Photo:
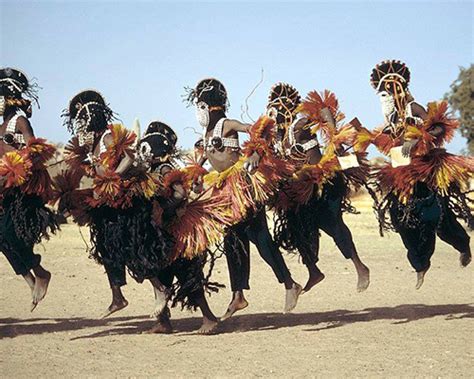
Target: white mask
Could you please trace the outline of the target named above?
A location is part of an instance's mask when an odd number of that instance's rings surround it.
[[[5,97],[4,96],[0,96],[0,116],[3,116],[4,114],[5,109],[6,105]]]
[[[150,166],[149,165],[153,158],[152,149],[149,143],[144,141],[143,141],[139,143],[138,154],[138,158],[141,163],[146,166]]]
[[[86,132],[86,124],[83,119],[77,118],[73,120],[73,128],[76,133],[82,133]]]
[[[266,116],[270,118],[276,122],[277,121],[278,111],[275,107],[269,107],[266,112]]]
[[[92,132],[80,132],[77,134],[79,145],[82,146],[92,146],[94,142],[94,133]]]
[[[209,107],[208,106],[205,102],[200,102],[196,104],[196,115],[198,122],[201,126],[202,128],[207,129],[208,126],[210,121]]]
[[[383,92],[379,92],[379,95],[382,107],[382,112],[386,120],[386,121],[390,120],[390,116],[396,111],[394,97],[387,92],[385,91],[381,91]]]

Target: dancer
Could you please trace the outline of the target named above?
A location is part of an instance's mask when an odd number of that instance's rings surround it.
[[[68,184],[60,185],[68,180],[57,180],[61,195],[60,208],[68,210],[79,224],[89,224],[93,246],[91,255],[98,263],[103,264],[108,277],[112,293],[112,302],[101,317],[106,317],[127,306],[128,302],[123,295],[121,287],[126,284],[126,267],[133,278],[140,282],[148,278],[156,288],[162,286],[156,278],[156,272],[168,265],[172,245],[159,228],[154,228],[152,224],[152,207],[151,198],[158,188],[152,177],[139,167],[134,165],[136,136],[119,124],[110,124],[114,113],[106,103],[102,95],[96,91],[88,90],[81,92],[72,98],[66,115],[66,126],[75,135],[67,149],[66,161],[72,171],[77,171],[66,175],[70,177],[69,189],[77,186],[82,175],[86,175],[93,179],[93,188],[76,191],[68,191]],[[165,304],[162,300],[161,306],[155,305],[161,310]]]
[[[0,248],[8,260],[17,275],[22,275],[30,288],[32,296],[31,311],[35,309],[39,302],[45,297],[52,274],[40,264],[42,256],[34,253],[34,246],[58,228],[53,212],[44,206],[52,196],[51,180],[47,170],[46,162],[54,156],[55,148],[43,139],[35,138],[29,119],[32,114],[31,101],[37,101],[35,87],[21,70],[3,67],[0,71],[0,113],[3,117],[3,122],[0,128]]]
[[[369,270],[359,257],[349,229],[343,219],[343,210],[352,211],[348,197],[351,190],[356,190],[365,183],[368,172],[368,165],[364,154],[355,142],[358,132],[352,124],[341,126],[344,117],[338,109],[338,102],[334,95],[328,91],[321,95],[314,91],[302,103],[298,90],[286,83],[277,83],[271,89],[266,113],[275,120],[277,126],[276,153],[296,166],[295,176],[285,182],[275,203],[275,240],[285,249],[298,251],[309,273],[309,278],[304,288],[305,293],[325,278],[317,266],[319,251],[319,230],[321,229],[331,237],[345,258],[352,260],[358,275],[357,291],[364,291],[369,286]],[[324,148],[318,142],[317,133],[321,133],[326,144]],[[350,156],[349,151],[353,145],[358,154]],[[345,164],[347,160],[353,160],[352,167]]]
[[[291,170],[283,165],[267,164],[259,155],[262,151],[264,140],[261,134],[266,133],[272,126],[269,119],[261,119],[253,126],[226,118],[228,103],[227,93],[223,84],[215,78],[201,80],[190,93],[188,100],[196,106],[198,122],[203,129],[203,139],[196,145],[201,153],[200,165],[208,159],[214,171],[206,175],[204,179],[206,185],[212,187],[215,195],[224,196],[228,199],[234,225],[229,228],[224,239],[224,249],[228,265],[233,296],[226,312],[221,320],[229,318],[237,311],[244,309],[248,304],[243,291],[249,289],[250,251],[249,241],[255,244],[261,256],[272,269],[279,283],[284,283],[286,290],[285,312],[290,312],[296,305],[298,297],[302,289],[300,285],[294,282],[279,250],[269,233],[265,210],[265,205],[276,191],[278,180]],[[245,149],[241,150],[238,137],[239,132],[251,133],[251,138]],[[248,171],[255,172],[250,176]]]
[[[474,223],[474,218],[470,210],[467,194],[469,180],[473,179],[474,165],[474,158],[452,155],[442,148],[445,143],[450,141],[459,123],[449,115],[447,101],[429,103],[426,109],[415,101],[409,90],[410,72],[405,64],[397,60],[388,60],[380,63],[372,70],[371,83],[381,100],[385,124],[374,132],[373,142],[380,151],[392,158],[391,163],[387,163],[375,172],[376,185],[383,200],[379,203],[379,219],[382,230],[392,228],[400,234],[407,251],[408,260],[417,273],[416,289],[421,288],[426,273],[430,267],[431,256],[434,252],[436,235],[460,252],[460,264],[464,267],[471,262],[470,237],[457,219],[463,219],[472,230]],[[388,211],[390,215],[391,224],[386,218]]]
[[[138,150],[141,164],[145,165],[156,176],[160,186],[160,190],[154,198],[154,223],[168,232],[174,243],[171,264],[159,272],[158,277],[160,281],[165,287],[158,296],[165,296],[167,301],[173,306],[179,303],[184,307],[191,309],[199,308],[203,316],[203,323],[197,333],[208,334],[213,332],[218,324],[218,320],[210,309],[205,296],[205,291],[217,291],[219,287],[216,283],[209,283],[210,272],[205,278],[203,271],[207,256],[206,251],[209,246],[218,241],[223,233],[224,226],[230,222],[224,214],[226,208],[218,198],[204,198],[190,199],[189,188],[190,179],[185,170],[179,168],[181,157],[176,146],[177,142],[177,136],[173,129],[165,123],[154,121],[148,127],[140,142]],[[157,316],[159,322],[148,332],[157,333],[168,333],[172,332],[169,309],[167,305]],[[174,278],[178,279],[177,283],[173,284]]]

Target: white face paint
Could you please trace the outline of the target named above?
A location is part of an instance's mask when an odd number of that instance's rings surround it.
[[[5,109],[6,105],[5,97],[4,96],[0,96],[0,116],[3,116],[4,114]]]
[[[382,91],[377,95],[379,95],[382,107],[382,112],[387,122],[390,120],[390,116],[396,111],[394,97],[387,92],[386,91]]]
[[[201,126],[202,128],[207,129],[208,126],[210,121],[209,107],[208,106],[205,102],[200,102],[196,104],[196,115],[198,122]]]

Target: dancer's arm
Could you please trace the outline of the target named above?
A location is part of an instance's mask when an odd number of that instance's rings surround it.
[[[336,122],[331,112],[328,108],[324,108],[320,111],[321,117],[325,123],[326,122],[331,128],[336,128]]]
[[[133,157],[129,156],[126,152],[125,155],[121,160],[114,172],[120,176],[127,172],[128,170],[132,165],[134,161]],[[104,138],[104,143],[107,149],[111,144],[112,144],[113,140],[112,134],[108,133]],[[97,166],[96,164],[96,170],[99,175],[104,175],[106,170],[105,169],[102,165],[98,164]]]
[[[116,170],[115,171],[117,174],[122,175],[126,172],[128,171],[128,170],[132,165],[134,161],[135,160],[131,157],[126,153],[125,152],[125,157],[121,160]]]
[[[417,121],[416,118],[423,120],[423,121],[427,119],[428,115],[424,107],[417,103],[414,102],[410,104],[411,110],[413,117],[406,117],[406,121],[411,124],[417,125]],[[405,141],[402,148],[402,154],[406,157],[410,156],[412,150],[418,143],[419,139],[416,138]]]
[[[232,132],[236,132],[249,133],[249,132],[251,125],[249,124],[243,123],[237,120],[230,119],[226,119],[224,123],[224,136],[231,134]]]
[[[22,116],[18,118],[16,122],[16,127],[18,131],[20,131],[24,138],[26,144],[29,143],[27,142],[33,138],[34,138],[34,133],[31,125],[28,119]]]
[[[414,116],[419,117],[423,120],[425,120],[428,118],[428,114],[424,107],[417,103],[412,103],[412,112]],[[429,134],[433,136],[434,137],[438,137],[442,135],[445,131],[445,128],[443,124],[437,123],[438,124],[434,124],[427,130]]]

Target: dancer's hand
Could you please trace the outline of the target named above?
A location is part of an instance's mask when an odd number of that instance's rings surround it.
[[[192,191],[197,194],[201,193],[203,190],[203,180],[201,176],[197,179],[198,180],[193,181],[192,186]]]
[[[253,174],[257,169],[260,162],[260,157],[255,151],[246,161],[244,164],[244,168],[250,173]]]
[[[176,216],[179,218],[183,217],[186,212],[186,207],[184,206],[177,208],[175,214],[176,212]]]
[[[417,139],[413,139],[411,140],[405,141],[402,148],[402,155],[405,157],[409,157],[413,148],[414,148],[418,141]]]
[[[177,200],[185,200],[187,197],[186,191],[183,186],[184,185],[180,184],[177,183],[172,185],[173,193],[173,197]]]

